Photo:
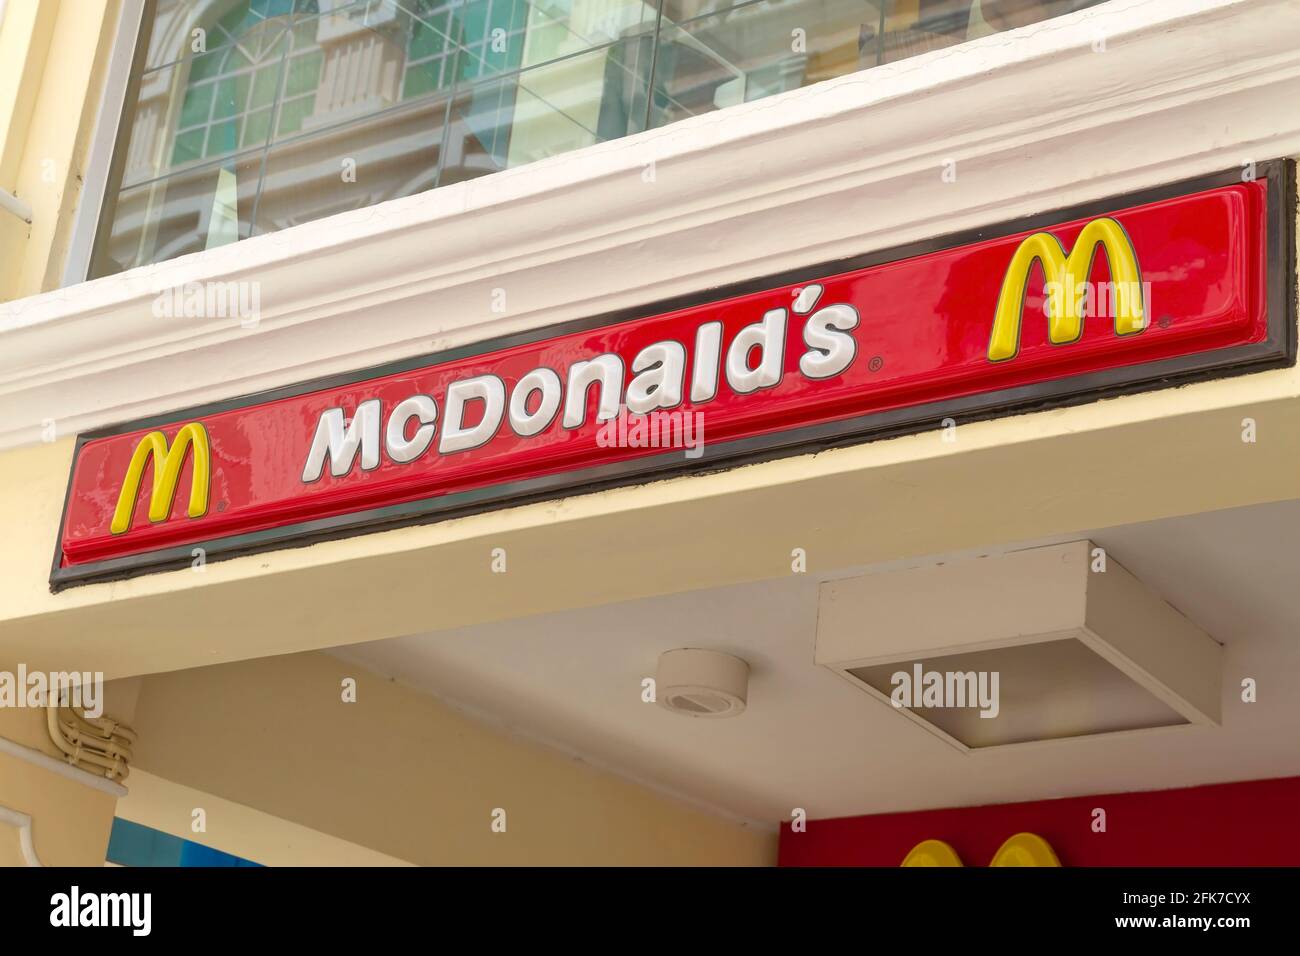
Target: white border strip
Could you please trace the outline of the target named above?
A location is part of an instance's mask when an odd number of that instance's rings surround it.
[[[30,867],[39,867],[43,866],[35,851],[31,816],[4,806],[0,806],[0,823],[7,824],[18,830],[21,850],[24,861]]]

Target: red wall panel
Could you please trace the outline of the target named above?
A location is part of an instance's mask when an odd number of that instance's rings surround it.
[[[808,821],[806,833],[792,833],[788,822],[781,827],[778,864],[785,866],[898,866],[912,847],[928,838],[949,842],[966,866],[986,866],[1005,839],[1018,832],[1030,831],[1048,840],[1064,866],[1300,866],[1300,776],[1184,789],[1098,795],[1064,799]],[[1106,810],[1106,833],[1092,832],[1093,808]]]

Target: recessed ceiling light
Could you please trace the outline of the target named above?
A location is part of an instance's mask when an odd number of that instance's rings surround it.
[[[1212,726],[1219,723],[1221,646],[1090,541],[1080,541],[990,557],[839,580],[822,585],[815,661],[965,753],[1114,733],[1134,733],[1189,725]]]

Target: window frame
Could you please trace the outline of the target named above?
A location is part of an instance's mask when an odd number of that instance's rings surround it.
[[[115,165],[125,162],[125,150],[129,144],[123,141],[130,134],[130,124],[122,123],[126,105],[140,82],[137,60],[146,56],[156,0],[121,0],[119,18],[105,76],[103,90],[84,166],[82,195],[75,211],[72,235],[64,265],[61,286],[66,287],[87,281],[97,244],[100,240],[100,225],[107,207],[115,198],[107,195]]]

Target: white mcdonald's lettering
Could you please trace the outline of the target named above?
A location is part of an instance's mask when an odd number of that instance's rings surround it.
[[[486,445],[505,425],[525,439],[555,428],[573,430],[587,425],[589,393],[597,388],[596,423],[618,418],[621,406],[638,415],[676,407],[687,397],[697,408],[715,399],[723,380],[733,393],[743,395],[779,386],[784,372],[789,309],[770,309],[759,320],[740,329],[724,350],[721,322],[705,322],[697,328],[690,345],[670,339],[649,344],[634,357],[627,369],[620,355],[603,352],[575,362],[566,369],[539,367],[522,376],[511,388],[497,375],[484,374],[451,381],[442,397],[416,393],[395,404],[384,424],[380,399],[367,399],[351,411],[337,406],[321,413],[302,473],[302,482],[321,480],[328,462],[330,475],[338,479],[352,472],[359,458],[363,472],[380,467],[383,455],[396,464],[412,463],[433,448],[436,434],[438,455],[450,455]],[[808,285],[793,303],[796,316],[806,315],[801,337],[806,350],[797,363],[801,375],[813,381],[841,375],[853,362],[857,349],[852,333],[860,318],[854,306],[837,302],[814,311],[822,286]]]

